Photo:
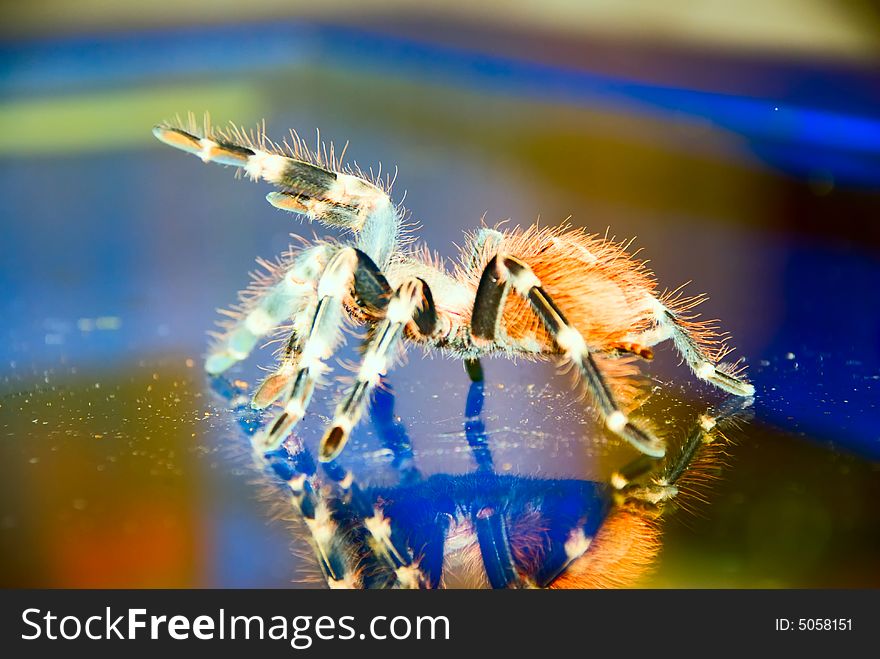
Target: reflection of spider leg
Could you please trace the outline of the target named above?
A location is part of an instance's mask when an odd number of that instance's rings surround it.
[[[307,324],[308,329],[291,353],[296,355],[296,365],[284,376],[287,380],[284,409],[275,419],[267,431],[254,438],[258,450],[269,450],[278,447],[293,427],[304,415],[318,379],[329,369],[324,362],[332,355],[340,341],[343,322],[343,301],[352,288],[358,296],[369,296],[376,305],[385,302],[375,291],[388,284],[365,254],[352,248],[341,248],[333,255],[317,282],[316,305]]]
[[[464,359],[465,369],[471,381],[467,396],[465,410],[465,435],[474,456],[479,471],[494,471],[494,465],[482,416],[485,394],[484,374],[479,358]]]
[[[249,438],[262,427],[260,412],[251,407],[246,383],[238,381],[231,381],[224,376],[215,376],[210,379],[211,389],[229,403],[232,411],[241,427]]]
[[[264,454],[254,454],[260,469],[268,468],[287,485],[291,494],[291,503],[305,523],[309,531],[309,541],[328,585],[332,588],[358,588],[362,586],[361,573],[362,558],[348,532],[336,517],[328,487],[321,483],[314,460],[309,453],[294,440],[290,440],[286,445]],[[259,414],[249,405],[246,387],[238,383],[233,383],[220,376],[212,380],[212,389],[231,402],[239,423],[249,436],[261,430]]]
[[[394,395],[389,383],[383,381],[382,386],[376,389],[370,409],[371,418],[384,446],[393,452],[393,464],[400,472],[401,483],[404,487],[416,485],[422,481],[421,475],[413,463],[412,445],[405,427],[393,414]],[[441,584],[444,565],[444,545],[450,521],[449,515],[439,511],[431,524],[405,524],[408,534],[409,546],[414,548],[420,573],[420,585],[430,588],[437,588]],[[405,514],[398,507],[391,514],[392,529],[401,523],[395,515]],[[416,514],[425,514],[422,509]],[[414,528],[416,533],[412,534]]]
[[[611,481],[612,485],[620,494],[619,501],[659,508],[679,494],[678,482],[688,471],[704,446],[715,442],[724,428],[743,414],[751,405],[754,399],[735,396],[730,396],[715,409],[711,409],[699,416],[688,434],[687,438],[675,455],[667,458],[659,472],[644,485],[637,482],[640,476],[650,471],[650,467],[637,459],[613,475]]]
[[[412,444],[405,427],[394,414],[395,396],[391,384],[383,380],[382,385],[376,388],[369,410],[372,424],[384,447],[390,450],[393,456],[392,465],[398,470],[402,484],[406,485],[421,480],[421,475],[415,465]]]
[[[471,520],[476,533],[487,577],[490,584],[494,589],[522,586],[515,564],[511,549],[511,544],[508,531],[508,523],[505,512],[492,504],[481,505],[477,503],[473,508]]]
[[[607,428],[633,445],[646,455],[657,458],[663,457],[665,450],[661,440],[633,423],[621,409],[612,390],[590,351],[581,333],[568,322],[565,316],[542,287],[539,279],[526,263],[514,257],[500,255],[493,258],[486,266],[479,285],[472,315],[472,334],[479,339],[492,340],[496,338],[507,293],[511,288],[529,303],[566,358],[576,366],[582,380],[592,395],[603,417]]]
[[[314,297],[315,284],[328,256],[329,247],[321,245],[306,249],[298,254],[285,266],[280,278],[263,289],[256,284],[244,294],[250,296],[243,304],[243,309],[234,326],[221,336],[208,355],[205,366],[207,372],[212,375],[220,374],[239,361],[245,359],[261,339],[284,322],[301,314],[308,306],[309,301]]]
[[[349,530],[337,518],[332,495],[332,486],[322,484],[318,478],[314,461],[309,453],[303,449],[291,450],[283,447],[266,453],[263,458],[275,474],[287,484],[291,492],[291,502],[302,518],[310,533],[312,546],[329,588],[358,588],[362,586],[361,566],[362,559]]]
[[[718,454],[705,452],[705,447],[717,439],[719,431],[736,420],[751,403],[751,399],[730,396],[718,409],[702,414],[695,419],[680,449],[660,462],[642,455],[612,475],[610,492],[607,487],[592,514],[583,515],[586,522],[549,536],[546,543],[546,553],[542,566],[535,576],[536,585],[543,587],[553,584],[555,580],[566,573],[575,562],[589,561],[589,553],[603,546],[608,547],[609,536],[601,533],[610,520],[615,520],[627,527],[636,519],[644,520],[631,528],[644,528],[644,524],[660,516],[669,502],[678,495],[683,482],[688,479],[687,490],[712,477],[712,472],[699,468],[696,476],[692,473],[695,463],[707,459],[706,465],[713,469],[717,466]],[[612,542],[611,546],[618,552],[626,548]]]
[[[393,519],[385,514],[382,506],[367,497],[349,472],[348,477],[339,483],[344,492],[343,501],[348,505],[348,510],[368,536],[366,540],[372,552],[390,571],[394,575],[387,585],[394,588],[416,589],[425,586],[427,582],[426,575],[421,571],[418,560],[408,546],[404,535]]]
[[[604,514],[604,510],[593,510],[582,518],[576,528],[552,526],[541,531],[544,536],[542,543],[546,552],[540,566],[530,578],[524,578],[514,556],[514,544],[509,527],[511,512],[504,506],[499,506],[497,501],[477,501],[471,507],[470,522],[475,532],[488,583],[495,589],[545,586],[554,579],[572,559],[584,551],[587,543],[585,534],[593,535],[599,522]],[[465,429],[469,444],[477,462],[478,472],[494,474],[493,461],[482,416],[484,388],[483,382],[473,382],[469,391],[465,414]],[[542,512],[551,515],[552,505],[549,498],[544,498]],[[599,501],[594,495],[586,500]]]
[[[253,455],[261,469],[268,467],[292,491],[291,503],[309,529],[311,545],[330,588],[392,587],[413,588],[439,583],[439,572],[435,580],[422,571],[397,526],[376,506],[356,483],[351,472],[334,461],[322,465],[327,480],[321,480],[313,456],[296,438],[290,438],[279,447],[264,453],[255,451]],[[217,376],[212,383],[214,390],[230,402],[241,426],[250,437],[262,430],[259,413],[249,405],[246,387]],[[390,447],[400,457],[411,451],[405,429],[399,426],[399,445]]]
[[[471,382],[466,400],[464,429],[467,440],[477,465],[478,471],[494,472],[493,460],[484,421],[482,417],[485,392],[485,383],[480,380]]]
[[[368,550],[364,556],[375,558],[383,567],[377,571],[391,576],[385,578],[383,585],[394,588],[419,588],[428,583],[426,575],[420,570],[419,562],[407,545],[406,538],[393,519],[386,515],[382,505],[369,498],[356,482],[352,473],[342,467],[335,461],[321,463],[323,469],[340,490],[342,495],[340,501],[352,523],[357,525],[359,538]],[[419,473],[413,468],[416,479]],[[374,580],[378,578],[378,574],[373,576]]]
[[[398,588],[418,588],[430,583],[427,575],[420,570],[419,561],[415,559],[395,521],[387,516],[382,508],[367,497],[350,472],[343,469],[336,460],[323,463],[323,468],[330,478],[336,482],[343,492],[343,501],[356,522],[368,535],[364,539],[370,546],[372,552],[394,576],[386,585]],[[395,465],[400,471],[401,482],[405,485],[421,480],[420,474],[413,464],[412,447],[404,426],[393,417],[394,396],[389,384],[383,383],[384,387],[378,387],[370,406],[371,417],[384,445],[392,451]]]
[[[437,315],[430,289],[424,281],[418,278],[409,278],[400,285],[389,300],[383,318],[377,322],[364,346],[364,353],[353,385],[344,396],[337,406],[332,424],[322,439],[319,451],[319,460],[328,461],[336,457],[344,447],[352,430],[357,423],[375,388],[392,363],[399,349],[400,340],[406,326],[412,322],[419,335],[428,337],[433,334],[437,325]]]
[[[475,501],[471,513],[471,523],[475,531],[488,581],[494,589],[523,586],[519,577],[511,550],[511,543],[508,533],[506,512],[490,502]],[[465,412],[465,434],[477,465],[477,472],[494,473],[494,466],[483,417],[485,383],[481,377],[472,381],[467,396]]]
[[[330,588],[390,587],[417,588],[421,585],[420,574],[399,531],[368,498],[354,480],[353,474],[335,462],[324,463],[322,469],[331,482],[322,484],[316,475],[315,461],[306,449],[293,440],[288,440],[281,448],[265,454],[264,458],[276,474],[289,485],[293,493],[292,502],[302,516],[312,535],[312,545]]]

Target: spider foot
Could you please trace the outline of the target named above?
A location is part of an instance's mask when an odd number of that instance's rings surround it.
[[[665,442],[654,434],[634,423],[622,411],[612,411],[605,419],[605,425],[612,432],[625,440],[645,455],[655,459],[663,458],[666,453]]]

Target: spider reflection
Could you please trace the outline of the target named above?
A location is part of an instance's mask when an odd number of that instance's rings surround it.
[[[484,383],[480,380],[471,383],[465,410],[465,435],[477,467],[472,473],[421,476],[406,429],[393,415],[394,397],[389,386],[377,388],[370,410],[373,424],[384,446],[391,452],[398,482],[394,485],[372,486],[359,484],[356,475],[336,461],[319,464],[294,435],[279,448],[265,453],[255,449],[255,459],[291,496],[327,585],[332,588],[435,588],[439,587],[546,588],[624,587],[633,583],[654,564],[660,548],[660,520],[665,511],[696,495],[715,475],[727,442],[722,432],[743,418],[752,400],[733,396],[694,419],[689,431],[663,461],[643,455],[615,472],[608,482],[497,474],[483,417]],[[252,409],[246,385],[216,378],[213,388],[231,401],[240,424],[251,438],[263,427],[259,413]]]

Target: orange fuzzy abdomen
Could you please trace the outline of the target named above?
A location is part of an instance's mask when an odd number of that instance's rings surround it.
[[[582,335],[590,348],[596,351],[608,351],[627,337],[648,329],[652,324],[654,280],[642,263],[633,259],[624,249],[624,245],[588,235],[579,230],[539,229],[533,227],[524,232],[508,232],[500,243],[492,246],[492,254],[484,254],[486,263],[496,252],[520,258],[530,266],[544,288],[568,320]],[[503,327],[508,338],[521,342],[536,341],[544,350],[553,344],[542,324],[525,300],[512,293],[507,299],[503,313]]]

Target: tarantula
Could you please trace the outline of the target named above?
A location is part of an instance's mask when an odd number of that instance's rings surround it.
[[[207,122],[200,128],[191,121],[157,125],[152,132],[160,141],[209,161],[239,168],[252,180],[265,180],[280,188],[266,197],[273,206],[352,233],[352,244],[307,243],[285,254],[247,289],[206,360],[206,371],[216,376],[246,357],[259,342],[281,325],[292,324],[278,364],[253,395],[252,406],[263,409],[282,397],[284,407],[265,431],[253,439],[256,448],[266,451],[277,449],[306,412],[316,384],[330,370],[326,363],[340,344],[345,317],[370,327],[353,383],[343,395],[320,445],[319,460],[330,461],[341,452],[382,376],[390,369],[405,340],[464,359],[472,379],[481,377],[480,357],[493,354],[539,358],[557,357],[574,366],[577,379],[591,395],[607,429],[655,459],[665,455],[665,443],[648,427],[629,418],[637,398],[635,358],[652,359],[651,347],[670,338],[696,377],[738,396],[752,396],[755,388],[740,376],[740,365],[720,363],[730,349],[712,321],[697,321],[691,311],[704,298],[683,296],[679,289],[660,296],[651,271],[625,251],[629,245],[567,227],[514,229],[482,228],[467,238],[458,264],[450,271],[424,248],[414,248],[407,239],[402,210],[391,201],[388,185],[370,181],[358,170],[344,170],[331,149],[309,150],[296,134],[281,144],[270,141],[262,128],[250,133],[234,125],[216,131]]]
[[[384,447],[393,455],[399,483],[362,487],[352,472],[333,460],[319,470],[306,446],[293,434],[275,450],[254,454],[255,466],[273,476],[286,496],[282,504],[292,504],[327,587],[347,589],[469,587],[516,588],[602,588],[631,586],[654,566],[661,544],[662,518],[672,505],[686,509],[703,499],[726,455],[725,429],[744,420],[752,399],[733,396],[695,418],[684,440],[675,443],[675,453],[661,461],[643,455],[611,475],[610,482],[497,474],[483,420],[484,382],[472,382],[466,401],[464,432],[477,467],[474,472],[462,474],[438,473],[425,478],[419,473],[406,429],[394,415],[394,394],[384,380],[369,406],[371,421]],[[246,435],[255,436],[262,432],[261,414],[250,406],[246,383],[215,377],[212,388],[230,402]]]

